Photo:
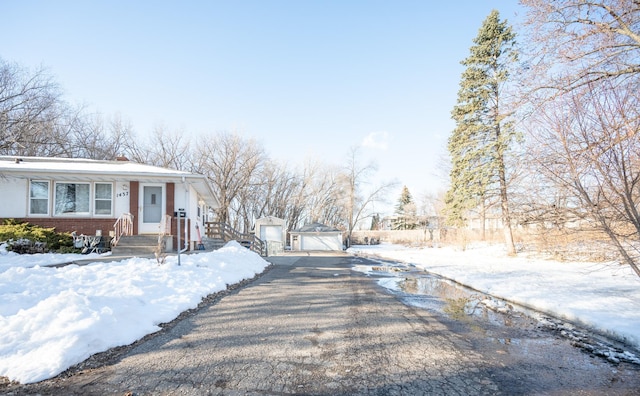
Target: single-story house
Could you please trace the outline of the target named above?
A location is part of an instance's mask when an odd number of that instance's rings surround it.
[[[313,250],[332,251],[343,251],[343,231],[320,223],[311,223],[290,232],[290,245],[292,251],[309,251]]]
[[[186,230],[182,232],[192,249],[198,238],[196,226],[203,230],[207,215],[220,206],[212,188],[205,176],[175,170],[135,163],[121,157],[114,161],[103,161],[72,158],[52,158],[13,156],[0,156],[0,220],[9,218],[47,227],[55,227],[58,232],[74,232],[86,235],[113,235],[115,222],[123,216],[133,217],[132,235],[158,234],[167,217],[172,218],[170,234],[177,235],[175,212],[184,212],[181,216],[187,225]]]
[[[255,220],[254,231],[256,236],[267,243],[267,250],[269,255],[281,253],[284,249],[286,242],[286,237],[287,229],[285,220],[272,216],[268,216]]]

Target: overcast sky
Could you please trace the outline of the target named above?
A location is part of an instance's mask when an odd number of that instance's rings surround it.
[[[438,163],[446,152],[446,141],[454,125],[449,114],[455,103],[463,61],[483,21],[493,8],[499,10],[502,18],[514,24],[524,13],[515,0],[459,0],[450,2],[425,0],[341,0],[115,1],[15,1],[0,1],[1,33],[0,58],[33,68],[44,65],[62,87],[69,102],[87,104],[90,109],[109,116],[118,113],[131,122],[138,136],[146,136],[157,124],[195,136],[229,130],[261,142],[271,158],[297,165],[309,157],[323,158],[336,165],[344,161],[351,146],[363,145],[363,162],[374,158],[378,166],[377,177],[381,180],[395,179],[401,184],[390,200],[396,201],[404,184],[415,197],[446,188],[436,176]]]

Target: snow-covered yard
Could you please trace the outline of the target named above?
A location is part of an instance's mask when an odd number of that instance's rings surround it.
[[[464,250],[453,247],[431,248],[410,248],[398,245],[383,245],[355,246],[349,249],[352,254],[373,255],[387,259],[408,263],[468,286],[480,291],[572,322],[576,322],[601,333],[622,341],[635,348],[640,350],[640,281],[631,268],[614,263],[562,262],[522,256],[508,257],[501,245],[470,247]]]
[[[94,258],[98,256],[61,255],[51,254],[19,255],[0,249],[0,375],[22,383],[36,382],[56,375],[94,354],[116,346],[127,345],[148,334],[159,330],[158,324],[171,321],[185,310],[196,307],[203,297],[262,272],[268,264],[263,258],[234,242],[230,242],[223,248],[214,252],[182,255],[180,267],[176,257],[168,257],[164,265],[158,265],[155,259],[134,258],[116,262],[97,262],[85,266],[71,265],[59,268],[45,266],[80,259]]]

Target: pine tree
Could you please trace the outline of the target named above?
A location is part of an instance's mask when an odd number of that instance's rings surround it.
[[[407,186],[404,186],[395,209],[395,214],[397,215],[397,219],[394,223],[393,228],[397,230],[416,229],[416,206]]]
[[[508,204],[505,155],[514,137],[513,127],[505,120],[505,114],[502,105],[504,87],[509,77],[509,68],[517,59],[515,48],[515,35],[506,21],[501,21],[497,10],[493,10],[483,23],[467,58],[460,63],[467,67],[462,74],[457,102],[451,114],[457,125],[449,138],[448,147],[452,162],[450,177],[451,186],[445,197],[447,219],[450,224],[460,226],[465,225],[467,212],[476,207],[485,208],[491,197],[497,197],[501,205],[507,250],[511,254],[515,253]]]

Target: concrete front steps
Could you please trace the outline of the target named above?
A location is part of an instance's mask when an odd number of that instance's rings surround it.
[[[116,246],[112,246],[112,256],[152,256],[157,248],[158,242],[158,235],[136,235],[132,236],[122,236]],[[172,251],[172,236],[165,236],[165,252],[169,252]]]

